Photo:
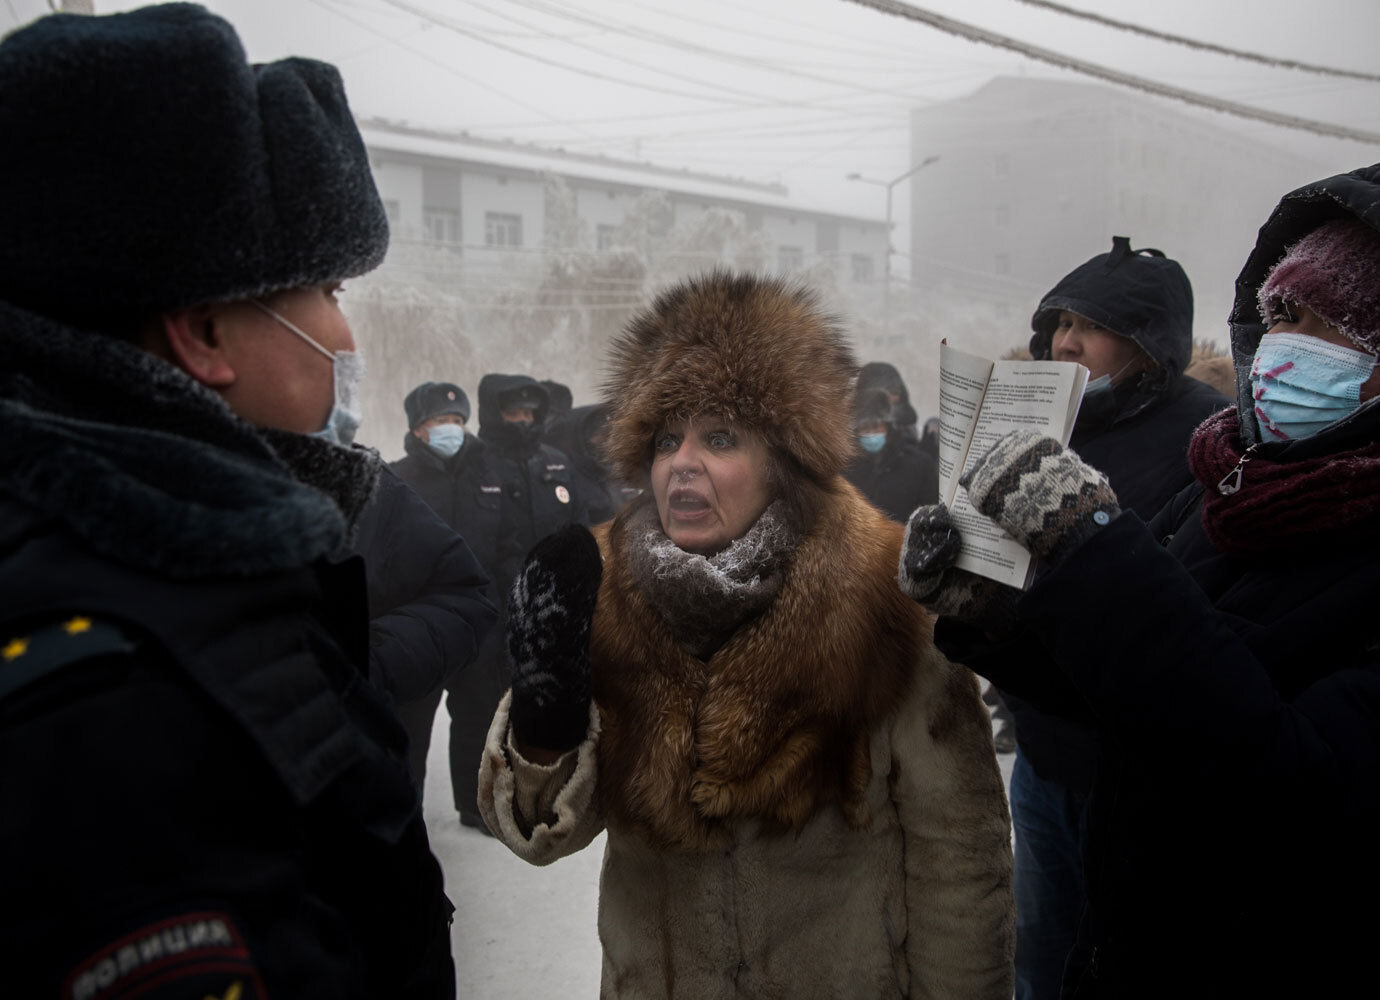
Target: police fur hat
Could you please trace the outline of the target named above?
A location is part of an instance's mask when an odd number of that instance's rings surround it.
[[[1269,273],[1259,290],[1258,302],[1267,327],[1273,325],[1283,314],[1282,304],[1303,305],[1339,331],[1361,351],[1380,355],[1380,232],[1360,219],[1336,219],[1321,225],[1292,245]]]
[[[414,429],[426,420],[446,414],[457,414],[464,422],[468,422],[471,412],[470,401],[462,388],[452,383],[442,382],[425,382],[414,388],[403,400],[409,428]]]
[[[149,316],[205,302],[231,300],[351,277],[375,268],[387,250],[388,225],[337,70],[324,62],[297,58],[250,66],[232,25],[198,5],[178,3],[100,17],[53,14],[0,40],[0,131],[6,151],[0,161],[0,299],[61,320],[99,325]]]
[[[761,433],[767,443],[793,457],[808,476],[824,485],[851,460],[856,442],[845,415],[851,413],[857,364],[837,322],[820,310],[813,294],[799,286],[760,276],[717,271],[674,286],[630,322],[625,332],[613,345],[605,393],[610,407],[608,457],[619,478],[631,485],[647,485],[655,436],[668,422],[710,414]]]

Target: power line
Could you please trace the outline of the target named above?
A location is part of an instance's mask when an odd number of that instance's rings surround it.
[[[523,101],[505,90],[458,70],[449,64],[436,59],[424,51],[406,43],[397,38],[387,35],[324,0],[312,0],[321,8],[394,45],[437,67],[447,73],[485,90],[502,97],[518,107],[546,118],[548,123],[568,124],[541,107]],[[590,134],[587,129],[576,129],[586,135]]]
[[[604,81],[648,91],[694,100],[740,105],[745,102],[701,94],[696,94],[629,80],[534,54],[488,37],[481,32],[402,0],[382,0],[384,2],[453,32],[529,60],[553,67]]]
[[[883,13],[924,24],[941,31],[976,42],[1013,51],[1030,58],[1119,85],[1240,117],[1321,135],[1380,145],[1380,134],[1258,108],[1193,92],[1068,56],[893,0],[847,0]]]
[[[786,68],[752,55],[729,52],[692,42],[682,38],[599,18],[573,9],[569,9],[541,0],[509,0],[529,9],[582,24],[598,27],[639,40],[672,48],[717,61],[845,88],[849,91],[897,96],[894,90],[887,88],[876,88],[813,73]],[[793,104],[800,104],[808,102],[785,102]]]
[[[1273,57],[1155,30],[1143,26],[1106,17],[1092,12],[1080,10],[1046,0],[1018,0],[1023,3],[1121,30],[1211,53],[1224,55],[1273,67],[1380,83],[1380,75]]]

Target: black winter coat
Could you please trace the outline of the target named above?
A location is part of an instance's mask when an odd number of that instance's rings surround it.
[[[488,446],[487,465],[502,489],[501,519],[493,572],[500,594],[505,596],[532,546],[543,537],[570,523],[589,523],[584,498],[579,495],[571,463],[564,453],[540,441],[544,411],[539,409],[535,425],[507,424],[500,414],[499,396],[517,387],[537,384],[527,376],[485,375],[478,388],[479,438]]]
[[[1097,775],[1089,802],[1085,872],[1089,904],[1065,978],[1065,995],[1081,998],[1159,996],[1337,996],[1373,978],[1371,902],[1380,890],[1380,873],[1372,862],[1380,808],[1380,624],[1373,607],[1380,588],[1380,545],[1368,531],[1348,542],[1233,559],[1215,548],[1202,527],[1198,483],[1184,491],[1147,526],[1131,511],[1123,514],[1039,579],[1018,605],[1025,655],[974,655],[968,665],[1045,710],[1095,726],[1099,742]],[[1324,220],[1349,212],[1380,229],[1379,165],[1304,187],[1286,197],[1267,222],[1240,278],[1233,318],[1233,350],[1239,372],[1265,332],[1254,303],[1255,291],[1285,246]],[[1261,446],[1258,456],[1279,460],[1336,453],[1341,477],[1345,451],[1380,439],[1380,405],[1372,404],[1314,438]],[[1257,441],[1253,418],[1240,428],[1246,441]]]
[[[1193,305],[1189,280],[1176,262],[1160,257],[1130,254],[1128,245],[1092,259],[1066,276],[1044,297],[1033,318],[1032,354],[1048,359],[1057,311],[1070,309],[1133,339],[1155,363],[1156,370],[1084,399],[1069,445],[1086,462],[1106,474],[1123,507],[1148,520],[1191,481],[1186,448],[1194,429],[1209,415],[1230,405],[1230,400],[1202,382],[1180,374],[1191,353]],[[1020,750],[1038,776],[1084,794],[1091,787],[1096,751],[1092,732],[1077,724],[1042,713],[1014,693],[1002,691],[1013,717]]]
[[[374,497],[359,517],[352,549],[364,558],[368,592],[370,678],[400,705],[421,699],[440,689],[448,677],[472,661],[483,639],[497,619],[497,611],[489,596],[490,582],[464,540],[391,470],[383,469]]]
[[[886,443],[881,452],[874,454],[863,452],[844,470],[843,476],[860,490],[867,500],[893,520],[904,523],[918,506],[938,503],[938,469],[936,460],[915,440],[894,429],[888,432]]]
[[[498,572],[498,545],[502,520],[503,486],[498,474],[490,468],[487,445],[471,435],[467,435],[463,447],[453,456],[442,456],[409,431],[404,440],[405,457],[391,464],[391,469],[452,529],[462,537],[492,582]],[[492,584],[488,596],[497,603],[498,589]]]
[[[224,996],[238,982],[241,997],[449,997],[454,993],[446,898],[402,753],[402,730],[367,678],[367,616],[362,563],[326,561],[345,541],[347,519],[369,495],[377,457],[298,435],[270,437],[237,420],[218,397],[146,352],[0,305],[0,673],[0,961],[9,995],[33,996],[92,995],[94,985],[147,990],[155,980],[169,995]],[[310,473],[331,486],[330,496],[297,478]],[[301,472],[292,475],[280,448],[299,454]]]
[[[629,502],[642,493],[638,489],[621,485],[611,479],[608,470],[591,451],[589,439],[602,429],[606,408],[602,405],[589,405],[575,408],[551,421],[543,436],[545,442],[565,454],[570,460],[575,482],[575,491],[584,501],[588,525],[592,526],[611,520]]]

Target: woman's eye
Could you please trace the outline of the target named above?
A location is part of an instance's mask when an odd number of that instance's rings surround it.
[[[732,447],[734,443],[733,435],[729,432],[725,431],[715,431],[708,434],[708,442],[710,446],[716,449],[724,449]]]
[[[663,434],[654,440],[654,450],[659,453],[663,453],[673,451],[678,447],[679,440],[674,434]]]

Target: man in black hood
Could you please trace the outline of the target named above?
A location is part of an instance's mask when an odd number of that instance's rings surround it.
[[[1114,237],[1112,251],[1095,256],[1068,274],[1042,299],[1032,318],[1031,354],[1035,358],[1079,362],[1090,368],[1090,380],[1070,442],[1071,449],[1107,476],[1122,505],[1147,521],[1192,479],[1186,452],[1191,433],[1208,415],[1231,404],[1225,396],[1182,372],[1192,352],[1193,295],[1183,267],[1157,250],[1133,250],[1127,237]],[[1004,689],[1000,693],[1015,722],[1016,754],[1011,785],[1011,806],[1016,837],[1017,957],[1017,997],[1038,999],[1058,997],[1064,960],[1075,938],[1085,890],[1081,873],[1084,805],[1092,780],[1096,749],[1093,733],[1082,725],[1041,712]]]

